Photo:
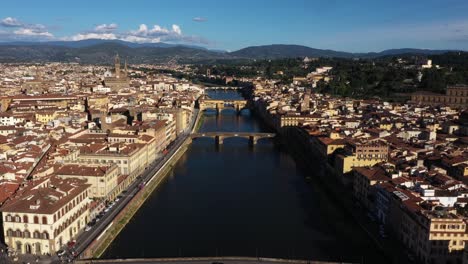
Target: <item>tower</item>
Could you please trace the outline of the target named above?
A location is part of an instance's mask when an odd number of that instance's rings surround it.
[[[309,89],[305,88],[305,91],[302,103],[301,102],[301,107],[300,111],[302,112],[306,112],[310,110],[310,105],[311,89]]]
[[[120,78],[120,59],[118,54],[116,54],[115,59],[115,74],[116,78]]]
[[[128,69],[127,64],[127,60],[125,60],[125,64],[124,68],[125,72],[125,77],[129,76],[128,75]]]

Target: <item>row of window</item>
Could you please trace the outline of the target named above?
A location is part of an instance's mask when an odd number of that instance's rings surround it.
[[[17,215],[13,216],[8,214],[6,217],[6,221],[9,222],[16,222],[21,223],[21,222],[25,223],[29,223],[29,219],[27,215],[24,215],[22,219],[19,215]],[[32,223],[36,224],[40,224],[38,215],[33,217],[33,221]],[[43,216],[42,219],[42,224],[46,224],[48,223],[47,218],[48,217]]]
[[[122,160],[124,161],[118,160],[104,160],[88,159],[80,159],[80,162],[98,163],[108,163],[123,164],[127,164],[127,160]]]
[[[439,224],[441,225],[437,224],[434,224],[434,229],[461,229],[459,228],[464,229],[465,227],[465,225],[451,224],[453,225]]]
[[[377,158],[383,159],[387,158],[387,155],[386,154],[358,154],[357,157],[359,159],[363,159],[370,158],[368,159]]]
[[[58,227],[58,229],[54,230],[54,236],[57,236],[62,232],[72,223],[80,216],[84,213],[87,208],[88,207],[84,206],[77,211],[74,215],[69,218]]]
[[[13,229],[8,229],[6,233],[8,237],[16,237],[27,238],[31,238],[31,233],[27,230],[26,229],[23,233],[22,231],[18,229],[15,231],[11,230]],[[45,231],[41,233],[37,230],[32,233],[32,238],[37,239],[49,239],[49,235],[47,231]]]
[[[59,219],[71,210],[78,204],[84,200],[87,196],[87,190],[80,195],[74,199],[66,205],[60,210],[53,216],[54,220],[54,222],[58,220],[56,219]]]

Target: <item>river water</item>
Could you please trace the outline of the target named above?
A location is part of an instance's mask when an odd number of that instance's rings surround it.
[[[296,167],[294,160],[269,139],[262,139],[253,148],[248,146],[248,139],[236,138],[225,139],[223,145],[217,147],[213,139],[202,138],[196,139],[177,163],[167,180],[159,186],[105,252],[102,258],[181,257],[208,256],[253,256],[372,263],[382,263],[382,257],[372,242],[345,211],[335,199],[328,194],[320,184],[313,181],[308,183],[304,179],[304,174],[313,176],[313,172],[305,172]],[[230,110],[224,110],[220,115],[210,112],[205,113],[204,122],[199,131],[248,131],[269,132],[256,117],[245,109],[239,116]],[[209,92],[209,97],[223,99],[236,99],[241,98],[240,94],[234,91],[223,92]]]

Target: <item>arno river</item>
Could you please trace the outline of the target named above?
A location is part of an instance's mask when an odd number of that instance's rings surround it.
[[[270,139],[261,139],[254,148],[249,148],[248,139],[236,138],[224,139],[224,145],[217,148],[213,139],[202,138],[195,140],[173,169],[172,173],[154,192],[104,254],[103,258],[178,257],[211,256],[252,256],[374,263],[382,263],[383,257],[372,242],[332,196],[317,181],[305,182],[304,173],[313,176],[313,172],[305,172],[298,169],[293,159],[286,153],[274,145]],[[206,112],[201,131],[267,131],[258,119],[245,110],[238,117],[233,111],[225,110],[218,116]],[[209,92],[211,98],[242,98],[238,92]]]

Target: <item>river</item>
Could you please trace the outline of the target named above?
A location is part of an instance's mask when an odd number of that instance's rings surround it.
[[[150,197],[104,253],[103,258],[178,257],[211,256],[252,256],[374,263],[382,263],[382,256],[372,242],[344,210],[338,202],[329,195],[319,183],[304,181],[304,174],[313,175],[313,172],[305,172],[296,167],[294,160],[269,139],[262,139],[253,148],[248,146],[248,139],[236,138],[225,139],[223,145],[217,147],[213,139],[201,138],[195,140],[174,167],[172,172]],[[200,131],[268,131],[257,118],[245,109],[239,116],[230,110],[224,110],[220,115],[210,112],[206,113]],[[213,91],[208,93],[212,98],[231,99],[241,98],[240,94],[234,91]]]

